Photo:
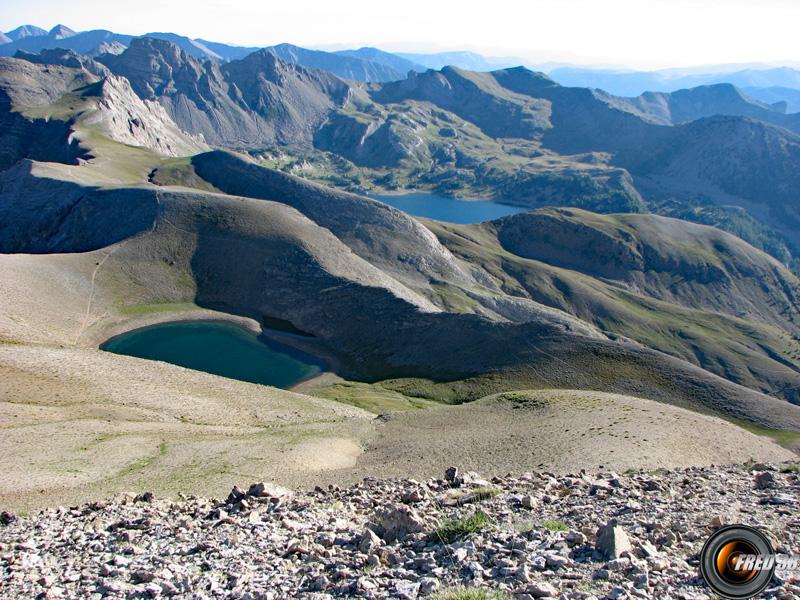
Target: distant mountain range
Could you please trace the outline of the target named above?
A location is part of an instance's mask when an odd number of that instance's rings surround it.
[[[563,85],[598,88],[615,95],[624,96],[637,96],[647,91],[658,91],[669,92],[687,88],[720,83],[729,83],[748,90],[758,96],[761,88],[783,88],[791,90],[800,90],[800,71],[789,67],[738,68],[734,66],[729,68],[719,67],[709,67],[707,71],[683,70],[669,70],[645,72],[633,71],[618,71],[572,67],[562,67],[551,70],[548,75]],[[773,90],[771,98],[776,102],[784,100],[781,90]]]
[[[659,212],[725,228],[797,269],[800,243],[794,233],[800,225],[799,170],[800,116],[751,98],[731,84],[717,84],[669,93],[653,92],[630,98],[592,89],[562,86],[545,75],[519,67],[482,73],[450,67],[420,73],[411,69],[406,78],[364,86],[353,81],[355,72],[365,78],[378,77],[401,66],[366,61],[363,56],[389,61],[384,52],[362,49],[349,54],[310,51],[287,44],[258,50],[238,59],[209,59],[208,51],[220,56],[222,48],[167,33],[130,39],[122,52],[98,54],[95,61],[71,51],[48,51],[39,55],[17,54],[28,61],[83,69],[102,77],[104,71],[125,78],[140,99],[160,104],[180,129],[214,146],[270,155],[298,155],[319,179],[348,189],[428,187],[447,194],[494,197],[529,207],[567,205],[602,212]],[[330,73],[334,66],[347,72],[348,79]],[[313,60],[320,68],[302,66]]]
[[[264,48],[286,62],[329,72],[345,79],[369,82],[385,82],[405,79],[410,71],[421,72],[451,66],[470,71],[487,72],[521,65],[546,72],[555,81],[566,86],[597,88],[616,96],[633,97],[648,92],[672,92],[682,89],[719,83],[729,83],[741,88],[752,97],[787,113],[800,112],[800,70],[788,67],[775,68],[757,65],[710,66],[698,69],[670,69],[646,72],[546,65],[532,65],[519,57],[487,57],[473,52],[459,51],[432,53],[393,53],[370,47],[329,52],[282,43]],[[48,31],[32,25],[24,25],[0,35],[0,56],[12,56],[18,51],[37,53],[45,49],[64,48],[90,56],[123,51],[135,36],[103,30],[76,32],[61,24]],[[167,40],[195,58],[228,61],[240,59],[262,48],[227,44],[201,39],[195,39],[168,32],[154,32],[139,36]]]

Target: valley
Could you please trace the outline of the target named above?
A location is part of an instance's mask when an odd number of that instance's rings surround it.
[[[164,38],[129,39],[122,51],[91,56],[60,50],[0,59],[2,146],[0,184],[0,364],[5,455],[14,455],[3,476],[3,505],[21,511],[144,487],[168,496],[177,492],[222,494],[240,479],[269,479],[288,486],[353,483],[366,476],[432,477],[451,464],[491,471],[668,468],[759,460],[788,461],[800,444],[800,283],[793,271],[797,240],[791,236],[797,206],[792,190],[797,139],[788,121],[766,120],[742,96],[719,118],[715,93],[697,96],[707,106],[690,115],[684,97],[668,98],[669,115],[650,104],[559,85],[543,75],[517,67],[483,74],[450,67],[413,73],[401,81],[352,81],[261,50],[223,61],[202,60]]]
[[[708,600],[719,597],[792,600],[800,597],[800,438],[800,65],[793,60],[800,5],[772,0],[759,3],[572,1],[478,5],[292,2],[50,3],[34,0],[0,10],[0,569],[0,599],[383,600]]]

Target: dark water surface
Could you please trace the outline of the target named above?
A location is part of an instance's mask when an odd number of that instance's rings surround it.
[[[322,371],[324,366],[320,360],[283,344],[260,337],[238,326],[218,321],[187,321],[165,323],[134,330],[112,338],[101,345],[101,349],[114,353],[165,362],[238,380],[284,388],[289,387]]]
[[[522,207],[518,207],[489,200],[459,200],[425,192],[396,195],[370,195],[370,197],[401,210],[413,216],[424,217],[446,222],[461,224],[478,223],[530,210]]]

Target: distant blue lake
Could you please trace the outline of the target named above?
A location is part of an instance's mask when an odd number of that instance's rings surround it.
[[[370,195],[370,197],[392,206],[413,216],[424,217],[451,223],[464,224],[478,223],[526,211],[528,209],[488,200],[460,200],[429,193],[428,192],[394,195]]]
[[[287,388],[322,371],[324,366],[318,359],[283,344],[260,337],[240,327],[228,323],[213,321],[186,321],[159,324],[131,331],[115,337],[101,345],[101,349],[113,353],[166,362],[184,367],[238,380],[283,388]]]

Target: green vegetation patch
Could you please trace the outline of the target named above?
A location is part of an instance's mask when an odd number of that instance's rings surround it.
[[[490,499],[500,494],[500,490],[493,487],[483,486],[467,492],[457,500],[458,504],[463,505],[482,502]]]
[[[443,543],[448,544],[464,537],[469,534],[481,531],[489,527],[491,523],[490,517],[482,510],[476,510],[475,512],[467,516],[457,519],[449,519],[443,522],[434,532],[434,537]]]
[[[800,448],[800,432],[794,431],[775,429],[761,426],[742,419],[738,419],[730,417],[723,417],[740,427],[756,435],[770,438],[776,443],[784,447],[791,449],[795,449]]]
[[[426,408],[434,404],[428,400],[407,396],[400,392],[383,387],[380,383],[372,384],[357,382],[344,381],[315,389],[305,390],[303,391],[318,397],[339,402],[360,408],[376,414],[389,412],[404,411]]]
[[[568,530],[568,526],[562,521],[558,520],[547,519],[541,522],[541,526],[546,529],[553,532],[564,532]]]
[[[511,596],[503,592],[492,590],[485,588],[458,586],[438,592],[429,597],[433,600],[510,600]]]

